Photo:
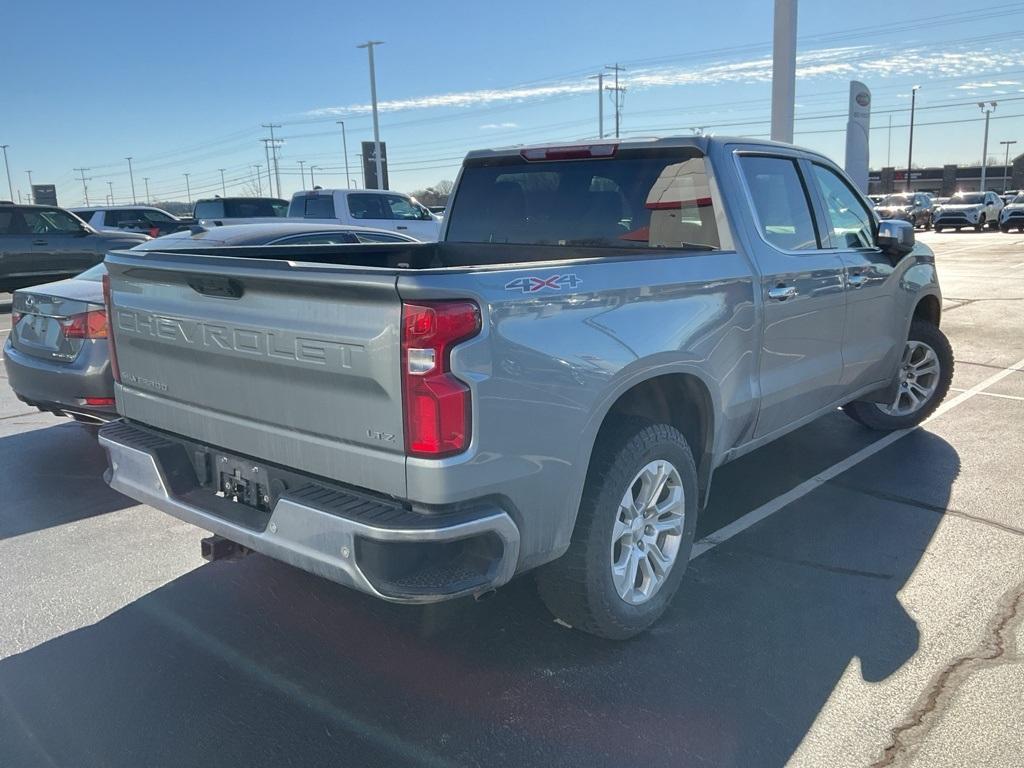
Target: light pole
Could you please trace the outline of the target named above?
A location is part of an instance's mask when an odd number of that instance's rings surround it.
[[[1003,181],[1003,192],[1005,195],[1007,188],[1007,183],[1009,159],[1010,146],[1018,142],[1015,140],[1000,141],[1000,143],[1006,147],[1005,153]]]
[[[222,184],[222,196],[226,198],[226,190],[225,179],[224,175],[225,169],[219,168]]]
[[[305,191],[305,183],[304,170],[305,160],[297,160],[300,168],[300,185],[301,191]]]
[[[362,153],[356,153],[356,156],[359,160],[359,166],[361,170],[361,188],[366,189],[365,169],[363,161],[363,157]]]
[[[337,124],[341,125],[343,144],[343,152],[345,164],[346,184],[346,188],[351,188],[352,184],[349,172],[349,161],[347,151],[347,141],[345,123],[343,120],[337,120]]]
[[[310,185],[312,190],[316,188],[314,177],[314,169],[318,167],[314,165],[310,165],[310,180],[311,184]]]
[[[979,101],[978,105],[985,116],[985,122],[982,163],[981,171],[980,190],[982,192],[986,191],[987,163],[987,149],[989,130],[989,122],[991,113],[997,106],[997,101],[992,101],[987,103]]]
[[[145,199],[147,204],[149,204],[151,200],[150,195],[149,189],[148,185],[149,177],[144,177],[145,193]]]
[[[370,79],[372,113],[374,137],[374,157],[375,161],[377,189],[383,189],[383,173],[379,134],[378,111],[375,76],[374,47],[383,43],[383,41],[371,41],[357,46],[357,48],[367,48],[368,56]]]
[[[115,202],[114,195],[112,187],[112,181],[108,180],[107,182],[109,191],[109,204],[114,206]]]
[[[261,198],[263,194],[262,187],[262,183],[261,170],[262,166],[260,164],[256,164],[254,167],[256,171],[258,190],[259,195]]]
[[[771,140],[792,143],[794,119],[797,29],[797,0],[775,0],[773,23],[773,47],[771,123]]]
[[[183,174],[185,178],[186,183],[187,197],[188,203],[192,204],[189,179],[190,175],[191,174],[187,172]]]
[[[911,186],[912,153],[913,147],[914,119],[915,115],[916,99],[916,92],[920,89],[921,85],[916,85],[912,87],[912,98],[910,118],[909,133],[908,155],[906,185],[906,191],[911,191]]]
[[[132,167],[132,157],[128,156],[126,159],[128,163],[129,174],[130,178],[130,182],[132,197],[132,203],[137,204],[136,194],[134,184],[133,172]]]
[[[4,144],[0,146],[3,151],[5,167],[6,171],[9,188],[9,193],[12,203],[14,198],[13,186],[11,180],[8,159],[7,150],[10,145]]]
[[[603,114],[604,84],[604,71],[590,77],[587,79],[596,79],[598,83],[598,113],[599,135],[600,140],[604,138],[604,118]]]
[[[32,190],[32,170],[25,170],[28,176],[29,184],[29,202],[34,204],[34,196]],[[1006,143],[1005,141],[1000,143]]]

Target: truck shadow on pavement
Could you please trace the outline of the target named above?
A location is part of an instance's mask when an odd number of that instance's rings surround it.
[[[948,490],[959,471],[959,458],[949,443],[918,430],[776,514],[692,562],[681,591],[668,615],[648,633],[624,644],[601,641],[556,625],[538,602],[530,578],[518,579],[489,600],[409,608],[384,604],[259,556],[201,566],[100,621],[0,662],[0,762],[7,765],[146,766],[381,765],[510,765],[781,766],[791,757],[847,669],[871,682],[886,679],[917,652],[918,629],[896,594],[912,573],[943,516],[935,507],[936,483]],[[785,473],[786,449],[778,447],[735,463],[717,479],[710,516],[726,519],[722,506]],[[873,477],[890,477],[893,466],[928,483],[930,509],[914,503],[914,482],[906,483],[906,499],[873,492]],[[806,434],[788,446],[815,447]],[[853,427],[857,440],[874,440]]]
[[[93,436],[79,425],[66,421],[50,426],[0,437],[0,540],[132,506],[135,502],[109,488],[102,478],[107,458]]]

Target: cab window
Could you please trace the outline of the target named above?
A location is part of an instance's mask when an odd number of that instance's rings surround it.
[[[875,247],[874,220],[869,210],[844,179],[830,168],[814,163],[812,166],[814,179],[826,210],[833,247],[846,248],[870,248]]]
[[[809,197],[794,160],[790,158],[755,155],[743,155],[740,162],[753,203],[761,235],[768,243],[786,251],[815,250],[820,248],[811,212]]]

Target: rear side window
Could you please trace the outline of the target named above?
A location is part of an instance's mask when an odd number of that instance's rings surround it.
[[[720,243],[705,157],[691,150],[651,152],[625,151],[613,158],[528,162],[516,157],[497,164],[467,165],[463,170],[457,196],[452,205],[447,241],[631,248],[684,248],[719,249]]]
[[[198,219],[218,218],[225,217],[223,201],[216,200],[212,201],[201,201],[195,204],[194,216]]]
[[[393,219],[391,208],[387,203],[384,195],[368,194],[349,194],[348,199],[349,212],[353,219]]]
[[[309,195],[294,199],[289,212],[289,216],[303,218],[335,218],[335,209],[333,195]]]
[[[794,160],[789,158],[752,155],[742,155],[739,160],[754,207],[759,229],[764,240],[780,249],[789,251],[812,250],[820,248],[813,222],[808,194]]]
[[[284,201],[279,201],[267,199],[251,198],[253,199],[231,199],[222,201],[224,210],[224,216],[231,218],[250,218],[283,217],[287,215],[288,204]]]

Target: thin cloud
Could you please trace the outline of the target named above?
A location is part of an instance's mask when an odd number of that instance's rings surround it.
[[[969,77],[973,74],[992,71],[993,50],[947,50],[939,52],[927,47],[897,51],[869,46],[847,46],[800,53],[797,58],[797,77],[804,80],[819,78],[887,78],[896,76],[935,77]],[[584,80],[565,80],[538,85],[450,92],[379,102],[380,111],[391,112],[450,107],[459,108],[534,101],[594,92],[594,83]],[[666,67],[637,69],[626,72],[625,85],[632,91],[688,85],[709,85],[727,83],[754,83],[771,81],[772,59],[766,56],[747,60],[721,62],[697,68]],[[330,106],[307,111],[308,116],[320,117],[369,113],[372,109],[367,103],[343,106]],[[1022,84],[1018,81],[998,80],[976,82],[967,80],[956,89],[965,91]],[[1024,59],[1024,51],[1000,52],[1003,61]],[[480,129],[513,128],[512,124],[488,123]]]
[[[514,122],[503,122],[499,123],[488,123],[478,126],[482,130],[511,129],[519,127],[518,123]]]

